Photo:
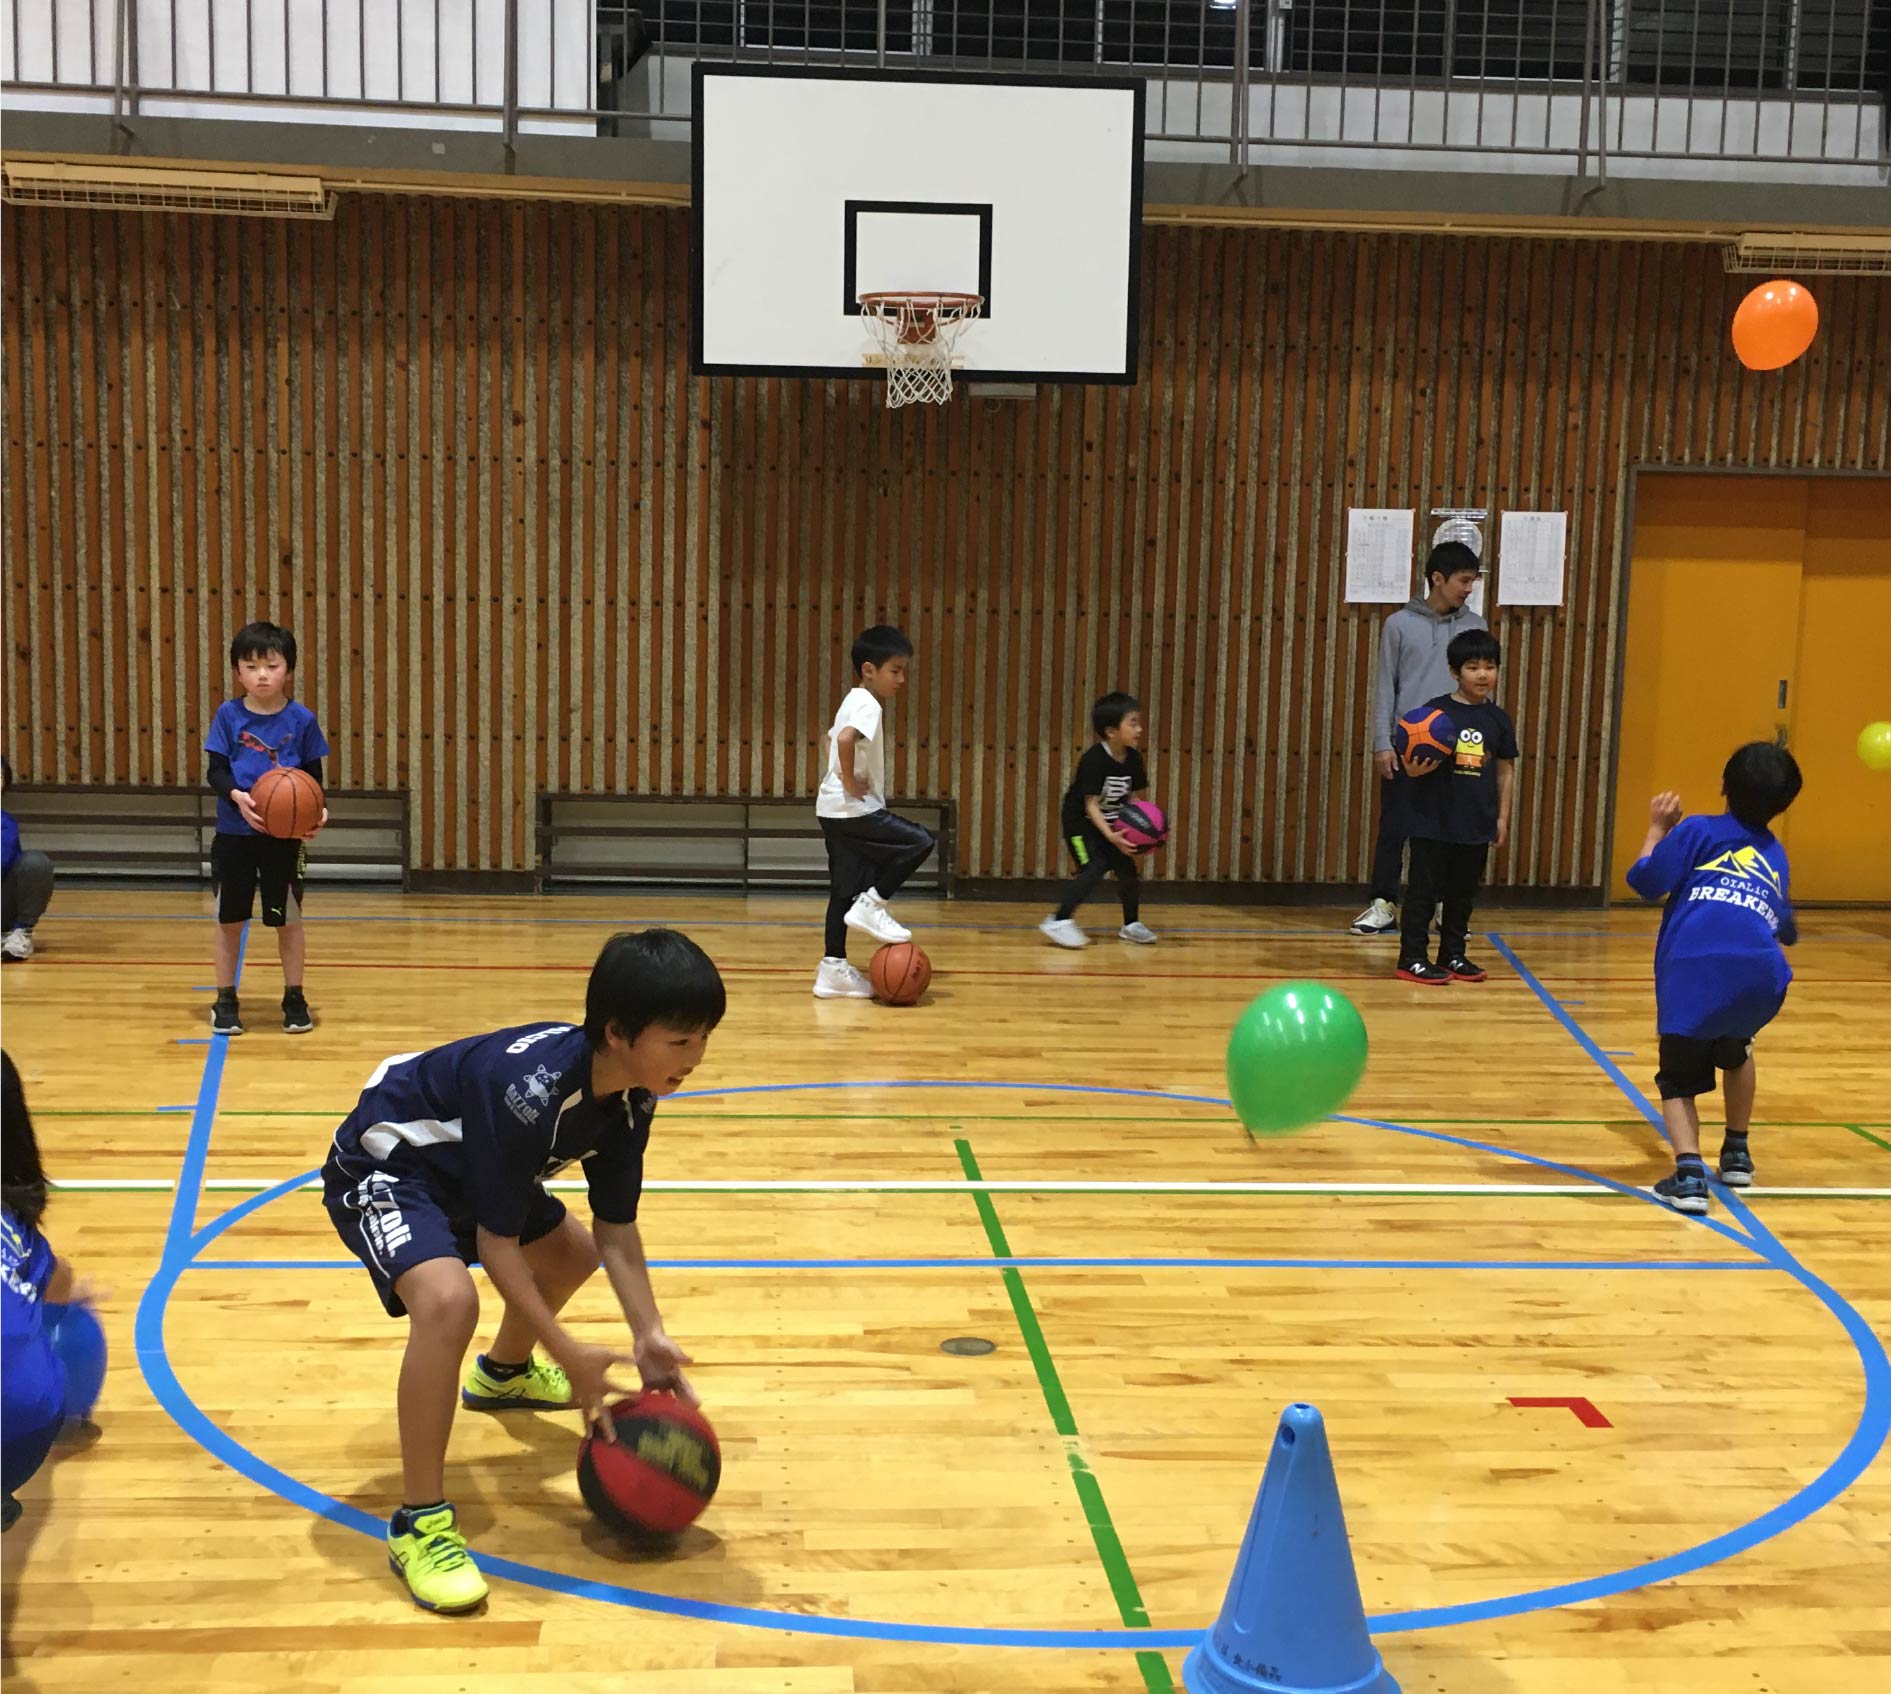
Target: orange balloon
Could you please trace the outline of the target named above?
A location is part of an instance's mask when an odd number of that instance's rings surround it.
[[[1810,293],[1794,281],[1778,279],[1760,285],[1747,294],[1734,314],[1731,336],[1738,358],[1750,369],[1761,371],[1778,369],[1793,362],[1810,347],[1818,328],[1818,308]]]

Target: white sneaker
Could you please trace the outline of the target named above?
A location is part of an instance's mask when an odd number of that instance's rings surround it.
[[[872,938],[884,944],[893,944],[911,941],[911,932],[893,919],[886,905],[872,890],[860,895],[844,917],[846,926],[860,930]]]
[[[5,935],[4,940],[0,942],[0,951],[7,959],[22,960],[29,958],[35,949],[31,933],[23,928],[16,927]]]
[[[1089,945],[1088,938],[1073,919],[1062,919],[1053,915],[1042,921],[1039,926],[1040,932],[1060,947],[1075,949]]]
[[[1154,943],[1158,940],[1157,934],[1139,921],[1123,926],[1119,931],[1119,938],[1131,942],[1145,945]]]
[[[1376,897],[1350,926],[1352,933],[1365,936],[1376,936],[1394,932],[1400,927],[1396,911],[1391,902]]]
[[[812,991],[816,998],[873,998],[873,992],[868,978],[844,959],[823,959],[818,969]]]

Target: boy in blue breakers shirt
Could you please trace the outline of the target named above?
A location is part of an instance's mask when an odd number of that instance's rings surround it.
[[[1747,1141],[1756,1091],[1752,1040],[1780,1011],[1792,974],[1781,948],[1797,941],[1785,851],[1768,826],[1802,790],[1802,775],[1791,753],[1770,743],[1756,742],[1737,749],[1723,770],[1724,814],[1685,816],[1679,796],[1667,791],[1651,800],[1651,828],[1626,880],[1645,899],[1667,898],[1654,956],[1659,1040],[1658,1088],[1677,1170],[1654,1186],[1655,1195],[1678,1211],[1701,1216],[1709,1210],[1709,1184],[1701,1153],[1696,1096],[1712,1092],[1716,1068],[1722,1072],[1727,1125],[1717,1172],[1727,1187],[1747,1188],[1755,1176]]]
[[[452,1613],[474,1610],[488,1593],[446,1494],[445,1458],[456,1402],[483,1413],[580,1410],[614,1440],[602,1411],[614,1365],[634,1364],[645,1386],[693,1397],[682,1369],[692,1361],[666,1331],[658,1310],[637,1222],[646,1149],[658,1098],[675,1092],[698,1063],[725,1009],[725,989],[714,964],[687,936],[656,928],[607,941],[590,975],[583,1021],[523,1024],[390,1058],[375,1071],[335,1138],[322,1172],[327,1212],[342,1241],[365,1265],[385,1311],[409,1324],[396,1401],[404,1492],[387,1532],[389,1563],[424,1609]],[[633,1339],[633,1351],[581,1341],[560,1314],[602,1264]],[[504,1306],[494,1338],[460,1383],[481,1303],[467,1266],[478,1261]],[[587,1229],[544,1184],[573,1161],[582,1163],[593,1221]]]

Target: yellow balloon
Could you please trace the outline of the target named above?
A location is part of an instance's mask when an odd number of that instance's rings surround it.
[[[1891,721],[1870,723],[1860,732],[1857,744],[1859,757],[1868,768],[1877,771],[1891,771]]]

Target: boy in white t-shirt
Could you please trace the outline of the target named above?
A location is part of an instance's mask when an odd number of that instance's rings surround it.
[[[844,697],[830,732],[827,770],[815,807],[826,842],[831,892],[826,921],[825,951],[812,990],[817,998],[872,998],[869,980],[846,960],[847,928],[857,928],[881,944],[911,940],[910,932],[894,920],[885,903],[935,849],[932,832],[887,810],[885,769],[888,736],[884,709],[905,684],[914,648],[900,629],[881,624],[865,630],[853,643],[851,657],[858,684]]]

